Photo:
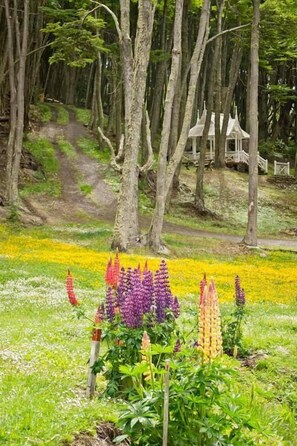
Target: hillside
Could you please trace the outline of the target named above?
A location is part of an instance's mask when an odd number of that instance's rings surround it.
[[[119,174],[112,170],[108,163],[110,159],[108,149],[100,149],[94,135],[85,126],[88,116],[88,111],[56,104],[40,104],[37,108],[33,108],[31,131],[27,136],[20,180],[23,206],[20,218],[25,223],[52,225],[72,223],[93,223],[99,220],[112,225],[115,214],[117,195],[120,183]],[[173,197],[171,207],[166,216],[165,233],[176,233],[192,236],[202,236],[218,238],[231,242],[239,242],[244,234],[247,216],[247,199],[248,175],[227,169],[222,171],[207,170],[205,174],[205,194],[207,207],[212,213],[211,217],[197,215],[192,205],[194,195],[196,178],[195,167],[186,165],[182,168],[179,191]],[[268,180],[270,176],[259,176],[259,236],[264,239],[285,240],[278,242],[261,242],[265,245],[287,246],[296,247],[297,185],[285,186],[272,184]],[[148,227],[153,205],[153,190],[143,182],[140,192],[141,225],[143,230]],[[8,216],[7,211],[0,207],[0,215],[2,219]],[[0,178],[4,178],[3,163]]]

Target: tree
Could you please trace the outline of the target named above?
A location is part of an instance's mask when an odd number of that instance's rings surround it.
[[[121,21],[122,29],[118,28],[122,49],[122,55],[124,76],[125,102],[125,156],[122,171],[122,177],[121,188],[117,208],[114,228],[113,247],[123,251],[136,244],[139,238],[138,215],[138,182],[139,170],[138,161],[139,147],[141,135],[141,128],[143,113],[143,105],[145,94],[152,33],[155,8],[151,0],[139,0],[138,7],[137,30],[134,47],[134,56],[133,56],[129,22],[130,18],[130,0],[121,0]]]
[[[24,122],[25,100],[25,79],[28,41],[29,17],[29,0],[23,2],[24,7],[22,20],[20,20],[20,14],[17,2],[13,2],[13,8],[10,4],[9,0],[5,0],[5,10],[7,25],[7,40],[8,52],[9,74],[10,100],[10,129],[7,147],[6,182],[6,198],[9,205],[16,205],[18,201],[18,181],[23,139]]]
[[[260,15],[260,0],[253,0],[253,19],[251,37],[251,59],[250,92],[250,114],[249,118],[250,124],[249,162],[249,184],[248,207],[248,220],[246,232],[244,239],[244,243],[251,246],[257,246],[257,222],[258,200],[258,95],[259,73],[259,37]]]
[[[190,63],[190,76],[189,85],[182,127],[178,142],[170,161],[168,163],[165,155],[165,144],[164,147],[164,152],[160,153],[158,164],[158,171],[163,173],[159,174],[156,193],[156,202],[151,225],[148,235],[148,244],[156,251],[160,251],[162,247],[161,236],[164,219],[165,207],[166,199],[170,190],[174,175],[181,161],[186,145],[192,118],[198,79],[208,37],[209,29],[210,1],[204,0],[201,13],[199,25],[199,29],[193,54]],[[163,137],[167,139],[167,133],[164,127]],[[167,105],[168,108],[172,106],[171,100],[168,100]]]

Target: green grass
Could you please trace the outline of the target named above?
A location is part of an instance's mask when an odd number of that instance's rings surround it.
[[[35,157],[40,166],[35,174],[36,182],[27,183],[21,191],[20,195],[24,198],[32,194],[45,194],[57,197],[59,197],[61,193],[61,184],[57,176],[59,169],[59,164],[57,159],[55,156],[55,151],[53,145],[48,140],[40,138],[24,141],[25,148]]]
[[[91,186],[87,184],[80,184],[80,189],[83,194],[87,195],[91,194],[93,189],[92,186]]]
[[[74,111],[76,116],[77,121],[83,124],[83,125],[87,125],[89,123],[91,114],[91,110],[83,108],[73,108]]]
[[[72,159],[76,158],[76,152],[72,144],[63,138],[58,138],[57,141],[56,141],[60,149],[67,157],[67,158]]]
[[[95,398],[92,402],[86,399],[84,393],[86,382],[86,366],[90,349],[90,325],[85,321],[75,319],[68,304],[65,291],[65,275],[67,267],[61,263],[44,261],[12,259],[5,252],[1,252],[0,259],[0,371],[1,398],[0,403],[0,445],[25,446],[35,444],[61,446],[63,440],[70,440],[78,431],[93,430],[96,422],[101,419],[115,420],[117,413],[117,405],[111,401],[106,401]],[[240,373],[235,384],[256,417],[260,420],[263,431],[269,433],[268,442],[258,444],[292,446],[296,445],[297,429],[294,418],[297,408],[297,303],[287,305],[272,303],[248,304],[248,315],[244,330],[244,345],[251,352],[257,352],[261,355],[252,369],[241,366],[238,360],[228,360]],[[112,226],[98,222],[93,225],[75,225],[25,228],[15,225],[7,226],[3,237],[10,238],[10,234],[26,235],[30,241],[51,239],[84,246],[99,252],[109,250],[112,232]],[[261,264],[293,264],[295,257],[292,253],[272,252],[264,259],[256,253],[247,257],[225,252],[220,253],[221,243],[214,240],[198,239],[168,234],[166,240],[176,257],[182,256],[203,259],[207,262],[221,260],[237,261]],[[72,265],[70,254],[69,264],[76,278],[76,289],[78,297],[84,301],[89,317],[93,318],[93,310],[104,295],[104,270],[94,277],[94,272]],[[191,330],[195,325],[196,296],[183,299],[183,321]],[[222,309],[223,316],[230,313],[232,304],[223,304]],[[99,389],[104,387],[104,382],[99,379]],[[248,278],[242,277],[243,286]],[[253,389],[253,398],[251,404],[251,389]]]
[[[69,112],[61,105],[57,107],[57,123],[60,125],[67,125],[69,122]]]
[[[108,148],[100,149],[97,142],[93,139],[87,138],[79,138],[77,142],[78,145],[83,152],[88,156],[100,162],[100,163],[107,164],[110,162],[110,151]]]
[[[45,103],[39,102],[35,105],[38,115],[38,119],[43,123],[49,123],[52,117],[52,112],[50,106]]]

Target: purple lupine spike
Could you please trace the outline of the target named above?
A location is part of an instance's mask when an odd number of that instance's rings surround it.
[[[107,289],[106,298],[106,315],[109,322],[111,322],[114,320],[115,316],[115,311],[114,300],[113,289],[114,288],[110,287]]]
[[[133,298],[132,294],[129,294],[125,300],[125,301],[121,309],[121,314],[124,321],[127,327],[131,328],[135,328],[134,311],[134,305]]]
[[[148,270],[145,270],[143,274],[142,287],[143,297],[142,301],[143,305],[143,313],[149,313],[154,303],[154,293],[153,276],[152,272]]]
[[[134,306],[133,311],[134,309],[134,318],[136,326],[141,326],[143,314],[143,291],[141,282],[141,278],[140,271],[137,269],[133,270],[132,281],[133,286],[132,293]]]
[[[176,352],[180,352],[181,350],[181,342],[179,338],[178,338],[175,344],[173,352],[176,353]]]
[[[117,304],[119,308],[121,308],[125,300],[127,293],[126,274],[125,268],[123,266],[120,271],[119,280],[117,290]]]
[[[240,293],[238,299],[236,301],[236,305],[239,306],[244,306],[246,302],[245,296],[245,292],[243,288],[240,291]]]
[[[176,319],[177,318],[178,318],[180,314],[180,305],[177,297],[174,297],[173,301],[171,305],[171,309]]]
[[[236,274],[235,281],[235,296],[236,302],[237,300],[240,296],[241,287],[240,286],[240,277],[237,275]]]
[[[169,278],[168,268],[165,260],[162,260],[160,264],[160,268],[159,269],[160,275],[159,279],[160,283],[160,286],[163,286],[166,297],[165,296],[166,308],[170,308],[172,304],[173,298],[170,287]]]
[[[156,314],[157,322],[161,323],[165,321],[166,315],[166,291],[164,288],[163,284],[162,277],[160,277],[160,272],[161,271],[157,270],[154,277],[154,294],[156,310]]]

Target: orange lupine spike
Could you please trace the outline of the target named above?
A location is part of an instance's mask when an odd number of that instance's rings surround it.
[[[73,282],[73,277],[71,274],[69,268],[68,270],[68,274],[66,280],[66,289],[68,296],[69,301],[71,305],[75,306],[79,305],[79,303],[77,299],[74,291]]]

